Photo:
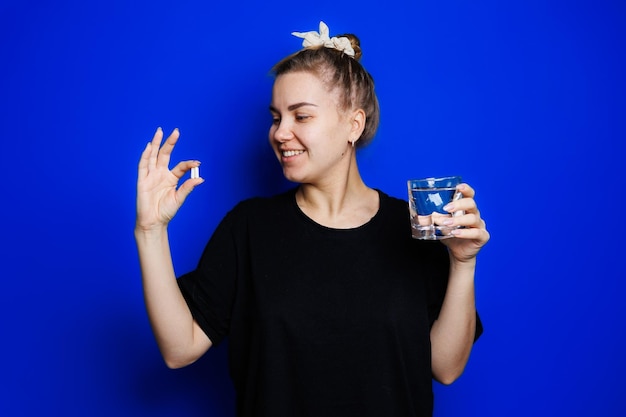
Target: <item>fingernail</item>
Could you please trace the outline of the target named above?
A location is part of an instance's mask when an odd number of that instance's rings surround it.
[[[448,219],[444,221],[443,224],[447,226],[451,226],[454,222],[452,219]]]
[[[444,206],[443,209],[444,210],[449,212],[454,211],[454,204],[448,204]]]

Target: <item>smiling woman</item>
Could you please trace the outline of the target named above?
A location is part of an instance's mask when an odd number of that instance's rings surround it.
[[[626,225],[620,218],[626,149],[626,0],[560,0],[476,1],[385,1],[369,7],[349,2],[237,1],[35,1],[0,0],[0,55],[3,61],[0,79],[2,142],[0,162],[3,171],[1,277],[2,354],[0,416],[234,417],[234,389],[230,380],[227,351],[240,333],[242,320],[232,305],[225,342],[211,348],[198,362],[174,373],[164,367],[146,316],[134,238],[137,161],[153,130],[161,124],[166,137],[176,125],[182,129],[169,170],[180,160],[199,158],[204,182],[193,191],[167,230],[177,275],[194,270],[210,235],[229,209],[244,198],[277,194],[299,185],[287,181],[268,139],[273,78],[267,74],[283,57],[299,50],[302,40],[289,34],[293,31],[317,30],[319,10],[330,27],[329,37],[352,31],[361,39],[361,63],[374,78],[381,107],[381,124],[371,145],[355,144],[359,171],[366,185],[405,200],[407,179],[461,174],[479,193],[474,197],[494,237],[477,256],[476,303],[485,328],[460,379],[450,387],[433,382],[436,417],[626,416],[626,401],[622,400],[626,365],[626,312],[623,256]],[[369,332],[371,343],[392,335],[393,325],[379,326],[372,316],[390,314],[401,302],[384,311],[372,300],[373,314],[353,310],[371,276],[369,256],[382,259],[384,250],[372,254],[371,245],[387,243],[370,232],[350,245],[343,240],[355,230],[318,231],[313,223],[310,232],[266,254],[336,317],[311,317],[313,335],[333,334],[336,352],[353,334],[333,332],[340,322],[357,314],[363,319],[351,329]],[[267,230],[276,241],[289,230],[301,232],[311,220],[291,199],[287,210],[272,206],[279,216],[295,213],[288,223],[266,216]],[[282,296],[270,312],[315,310],[293,295],[286,279]],[[593,206],[618,215],[613,221],[581,222]],[[384,367],[377,365],[358,371],[385,386]],[[370,347],[349,358],[366,366]],[[318,273],[318,280],[306,288],[306,268]],[[345,293],[333,291],[321,277],[344,285]],[[294,345],[284,356],[302,358],[303,347]],[[262,378],[249,363],[244,361],[251,382]],[[424,264],[415,259],[415,278],[426,275]],[[390,265],[380,276],[399,283]],[[351,275],[338,278],[333,269],[345,266]],[[274,371],[302,376],[301,371],[276,367]],[[272,335],[257,326],[255,340]],[[321,345],[331,337],[313,341],[321,354]],[[304,327],[307,315],[292,318]],[[286,320],[281,332],[296,328]],[[330,309],[332,296],[342,309]],[[337,363],[336,375],[346,370]]]
[[[320,23],[320,32],[302,33],[305,48],[277,63],[270,107],[273,119],[268,138],[286,178],[298,184],[294,189],[273,197],[247,199],[232,209],[215,230],[195,270],[175,279],[166,227],[192,190],[204,180],[190,177],[177,188],[178,182],[187,171],[197,169],[199,161],[184,161],[169,169],[170,156],[179,136],[176,129],[160,147],[164,133],[159,129],[144,151],[139,164],[136,235],[147,309],[163,357],[170,368],[191,364],[213,346],[229,338],[230,368],[237,398],[237,414],[241,416],[431,416],[433,408],[432,378],[450,384],[464,371],[473,343],[482,331],[474,303],[474,276],[476,255],[489,238],[473,197],[475,192],[467,183],[457,186],[461,198],[447,209],[466,213],[453,219],[456,237],[443,243],[412,240],[407,203],[366,185],[357,168],[356,149],[372,140],[378,124],[378,105],[372,78],[357,60],[362,56],[357,36],[351,35],[329,38],[327,25]]]
[[[352,144],[360,137],[364,126],[364,113],[360,108],[356,110],[344,110],[339,107],[337,92],[329,94],[326,87],[316,75],[306,72],[292,72],[277,77],[273,89],[271,110],[273,115],[273,123],[269,133],[270,142],[282,166],[285,177],[292,181],[300,183],[315,183],[320,180],[325,181],[334,181],[333,176],[358,176],[358,172]]]

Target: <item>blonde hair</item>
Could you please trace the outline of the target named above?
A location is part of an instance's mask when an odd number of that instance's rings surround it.
[[[273,67],[272,72],[276,77],[284,74],[296,72],[307,72],[315,74],[332,91],[337,90],[339,94],[340,106],[342,110],[361,109],[365,112],[366,118],[365,128],[355,146],[361,147],[367,145],[374,137],[379,123],[380,113],[378,100],[374,90],[374,81],[372,77],[359,62],[362,55],[359,39],[354,35],[350,34],[338,35],[349,38],[355,53],[354,57],[349,56],[341,51],[323,46],[307,47],[281,60]]]

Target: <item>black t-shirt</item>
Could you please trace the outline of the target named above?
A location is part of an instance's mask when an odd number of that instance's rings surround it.
[[[279,417],[310,416],[328,417],[339,416],[431,416],[433,404],[430,338],[430,329],[440,310],[448,279],[449,261],[446,248],[439,242],[413,240],[411,236],[407,203],[380,192],[380,209],[369,222],[355,229],[331,229],[315,223],[300,210],[295,201],[295,189],[275,197],[250,199],[239,204],[225,216],[208,243],[196,270],[179,278],[179,285],[195,319],[215,345],[228,336],[230,371],[236,391],[238,416]],[[478,321],[477,336],[483,331]]]

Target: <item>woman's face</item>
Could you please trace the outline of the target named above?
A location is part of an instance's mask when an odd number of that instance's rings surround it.
[[[269,140],[288,180],[300,183],[321,183],[332,180],[337,175],[345,175],[349,166],[352,153],[349,148],[353,133],[353,124],[350,120],[349,113],[340,109],[336,92],[329,91],[316,75],[305,72],[295,72],[281,75],[275,80],[270,108],[273,120],[269,133]]]

